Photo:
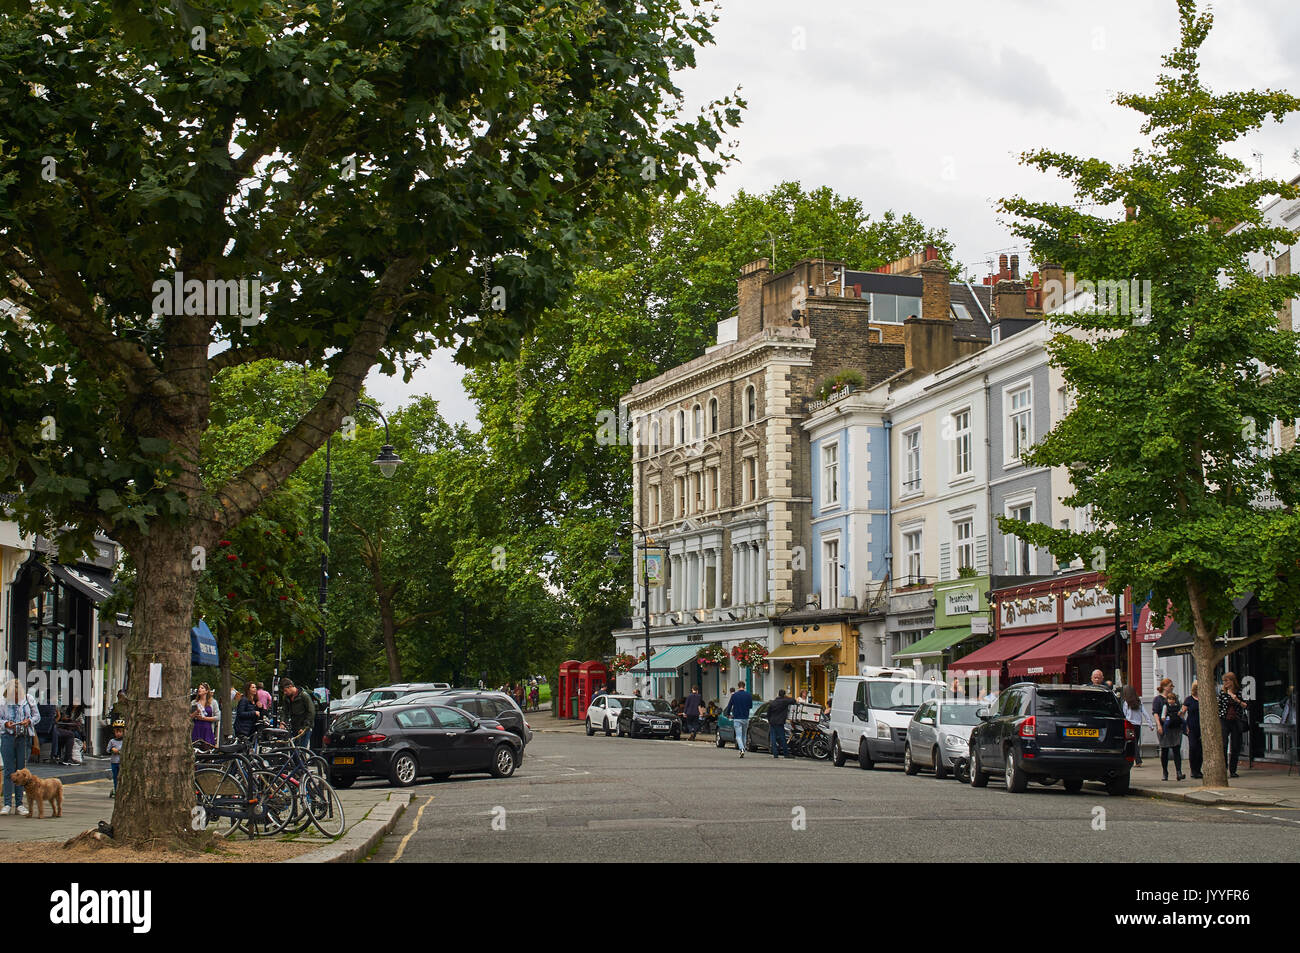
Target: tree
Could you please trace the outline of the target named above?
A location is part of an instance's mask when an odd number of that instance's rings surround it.
[[[1277,308],[1300,291],[1300,277],[1256,275],[1247,257],[1295,241],[1292,232],[1266,226],[1258,204],[1266,196],[1296,197],[1297,189],[1279,181],[1249,179],[1246,166],[1223,149],[1270,119],[1277,121],[1300,107],[1295,96],[1273,91],[1214,94],[1200,82],[1198,52],[1213,25],[1211,15],[1198,13],[1194,0],[1179,0],[1181,37],[1151,95],[1120,94],[1116,102],[1141,114],[1152,146],[1124,165],[1042,151],[1026,154],[1025,162],[1042,170],[1054,169],[1073,183],[1080,205],[1062,206],[1011,198],[1002,207],[1021,218],[1014,231],[1030,241],[1040,261],[1058,261],[1085,280],[1150,282],[1149,299],[1134,308],[1128,296],[1082,312],[1054,316],[1063,329],[1050,343],[1051,356],[1078,399],[1073,409],[1026,457],[1033,464],[1068,467],[1073,489],[1064,502],[1076,508],[1091,504],[1099,529],[1084,534],[1000,519],[1004,530],[1046,547],[1060,559],[1081,555],[1106,572],[1112,591],[1130,586],[1194,630],[1197,676],[1207,688],[1202,730],[1206,784],[1227,785],[1214,685],[1214,670],[1230,649],[1217,640],[1232,622],[1234,598],[1250,590],[1288,632],[1300,607],[1300,518],[1292,509],[1300,498],[1300,450],[1267,450],[1265,436],[1274,421],[1293,419],[1300,402],[1300,339],[1277,321]],[[1262,636],[1232,643],[1234,651]]]
[[[629,191],[677,192],[694,181],[711,182],[724,155],[721,136],[738,121],[738,102],[727,98],[684,117],[672,72],[693,66],[695,45],[711,42],[712,15],[678,1],[357,0],[346,4],[229,0],[211,6],[35,1],[5,4],[0,24],[0,286],[20,311],[0,315],[0,490],[22,490],[15,516],[26,531],[59,529],[66,554],[86,549],[96,528],[119,540],[138,570],[124,763],[113,823],[119,839],[134,843],[189,834],[192,767],[185,714],[190,672],[188,634],[195,597],[194,546],[210,549],[275,493],[352,410],[370,367],[410,369],[437,347],[457,343],[464,362],[508,356],[538,315],[564,293],[574,264],[611,238]],[[211,492],[199,473],[200,444],[210,421],[212,379],[223,369],[270,357],[302,363],[329,375],[324,392],[265,453]],[[163,664],[162,699],[148,699],[138,679],[152,661]]]
[[[490,461],[484,469],[508,501],[505,546],[563,593],[577,614],[570,622],[576,655],[600,655],[609,650],[611,629],[627,614],[629,571],[606,561],[607,550],[623,536],[631,497],[631,470],[626,442],[618,438],[618,401],[633,385],[702,354],[715,337],[717,322],[735,310],[738,269],[755,258],[776,256],[772,266],[780,271],[802,258],[821,255],[871,269],[933,242],[950,261],[954,252],[943,231],[926,227],[911,215],[888,212],[874,221],[857,201],[824,187],[808,190],[787,181],[760,195],[741,192],[724,206],[693,189],[674,199],[648,199],[637,207],[625,241],[599,264],[580,273],[569,296],[544,314],[515,359],[472,371],[465,384],[477,403]]]

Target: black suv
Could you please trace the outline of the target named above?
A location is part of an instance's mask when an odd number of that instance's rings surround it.
[[[1134,737],[1115,695],[1108,689],[1092,686],[1046,685],[1024,682],[1007,687],[992,706],[980,708],[977,713],[982,722],[972,730],[969,744],[971,785],[984,788],[993,773],[1003,774],[1008,792],[1024,792],[1030,779],[1049,785],[1060,779],[1067,791],[1078,792],[1086,779],[1103,782],[1112,796],[1128,792]]]
[[[518,736],[525,746],[533,740],[533,733],[522,712],[514,701],[504,692],[468,688],[464,689],[444,689],[440,691],[415,694],[401,697],[401,703],[411,703],[417,701],[427,704],[449,705],[462,709],[476,717],[497,721],[504,727]]]

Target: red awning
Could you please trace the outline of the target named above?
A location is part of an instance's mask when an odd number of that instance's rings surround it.
[[[1140,609],[1137,626],[1134,634],[1137,642],[1151,642],[1158,641],[1163,634],[1173,625],[1172,606],[1166,609],[1164,626],[1160,628],[1153,628],[1152,623],[1152,608],[1149,602]]]
[[[1068,658],[1090,648],[1108,637],[1114,637],[1115,630],[1113,624],[1084,628],[1068,629],[1016,658],[1008,667],[1009,676],[1032,676],[1065,673]]]
[[[1002,663],[1034,648],[1055,635],[1055,631],[1046,631],[1034,634],[1001,636],[991,643],[953,662],[949,667],[952,671],[983,671],[1000,673]]]

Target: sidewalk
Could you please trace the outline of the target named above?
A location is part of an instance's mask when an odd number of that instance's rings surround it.
[[[1203,780],[1191,778],[1186,757],[1182,763],[1186,781],[1176,781],[1172,763],[1170,767],[1170,781],[1164,781],[1158,753],[1149,756],[1144,745],[1144,764],[1133,768],[1131,774],[1131,792],[1136,795],[1211,805],[1274,806],[1300,810],[1300,769],[1292,770],[1288,778],[1288,765],[1257,761],[1252,769],[1244,759],[1239,766],[1239,778],[1229,780],[1229,789],[1205,789]]]

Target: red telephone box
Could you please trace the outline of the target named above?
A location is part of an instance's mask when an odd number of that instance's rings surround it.
[[[569,660],[559,665],[559,673],[558,698],[555,702],[558,706],[558,718],[573,718],[582,717],[572,712],[571,697],[577,693],[577,677],[580,663],[575,660]]]
[[[608,670],[602,661],[587,661],[578,666],[576,675],[578,703],[578,710],[574,713],[573,718],[585,718],[587,709],[597,689],[605,685],[608,678]]]

